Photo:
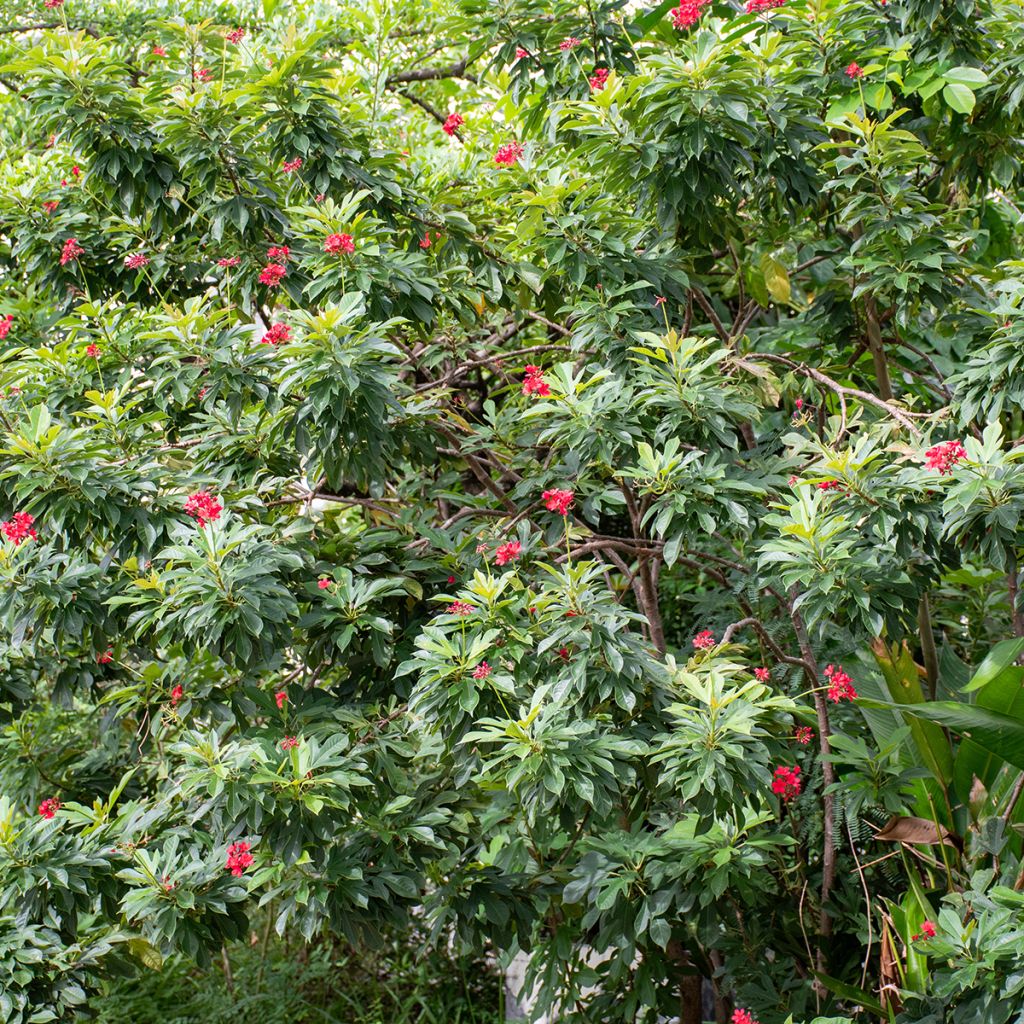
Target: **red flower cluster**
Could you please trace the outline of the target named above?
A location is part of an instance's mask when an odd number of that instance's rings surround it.
[[[606,68],[597,68],[589,79],[589,84],[592,91],[600,91],[604,89],[611,71]]]
[[[229,43],[238,44],[244,37],[246,33],[244,29],[239,27],[228,32],[225,37]]]
[[[283,751],[287,751],[296,747],[299,745],[299,740],[293,736],[286,736],[282,741],[280,746]]]
[[[282,166],[284,173],[293,173],[301,168],[303,162],[301,157],[296,157],[291,160],[283,162]]]
[[[500,146],[496,152],[494,158],[495,163],[501,166],[511,166],[515,165],[521,156],[524,150],[522,145],[517,142],[509,142]]]
[[[746,13],[758,13],[769,10],[778,8],[784,5],[787,0],[747,0],[746,9]]]
[[[492,670],[487,661],[482,661],[474,670],[472,674],[474,679],[479,680],[487,678],[490,674]]]
[[[927,450],[925,454],[927,469],[937,469],[941,475],[951,475],[953,466],[968,456],[960,440],[941,442]]]
[[[680,0],[679,6],[669,12],[674,27],[678,29],[689,28],[699,20],[703,12],[703,8],[709,4],[711,0]]]
[[[261,270],[259,277],[259,282],[270,287],[276,287],[287,273],[287,269],[284,265],[277,263],[270,263]]]
[[[9,314],[0,321],[0,341],[6,338],[13,324],[13,315]]]
[[[243,841],[232,843],[228,848],[225,869],[230,871],[233,876],[240,877],[243,873],[254,861],[249,844]]]
[[[288,700],[288,694],[284,691],[279,691],[274,694],[276,704],[278,709],[282,709],[284,705]]]
[[[273,324],[268,331],[264,333],[260,340],[262,344],[268,344],[274,346],[290,341],[290,327],[284,324]]]
[[[324,590],[329,588],[331,584],[331,580],[327,578],[319,578],[317,585],[319,589]]]
[[[556,512],[564,516],[568,515],[569,510],[572,506],[574,501],[574,492],[570,490],[551,489],[542,493],[542,498],[548,511]]]
[[[525,376],[522,387],[522,393],[525,395],[537,394],[538,396],[545,397],[550,395],[550,388],[544,377],[542,369],[536,365],[530,364],[525,367]]]
[[[96,343],[92,343],[86,347],[85,352],[86,356],[96,359],[98,359],[101,353],[101,349]]]
[[[796,766],[792,767],[780,766],[775,769],[772,782],[772,792],[780,797],[784,802],[788,802],[800,795],[801,790],[800,767]]]
[[[842,488],[840,481],[832,479],[833,480],[826,480],[821,482],[816,486],[819,490],[824,491],[841,490]]]
[[[228,268],[238,266],[241,261],[240,257],[236,256],[224,257],[217,260],[217,265],[223,268]]]
[[[350,234],[344,233],[336,233],[328,235],[324,242],[323,249],[325,252],[336,255],[344,253],[351,254],[355,251],[354,239]]]
[[[563,52],[571,51],[571,50],[582,44],[582,40],[576,37],[570,36],[560,42],[559,49]]]
[[[218,520],[224,507],[218,500],[216,496],[202,489],[188,496],[184,505],[184,512],[195,519],[200,527],[204,527],[207,523]]]
[[[703,630],[691,639],[692,644],[695,649],[700,650],[706,650],[715,647],[717,642],[711,630]]]
[[[529,51],[522,47],[517,47],[515,53],[516,59],[522,59],[529,58],[530,54]]]
[[[765,667],[755,668],[753,674],[758,681],[763,682],[767,682],[771,679],[771,674],[769,669]]]
[[[518,560],[521,556],[521,543],[517,541],[511,541],[499,546],[496,551],[495,561],[497,565],[501,566],[513,561]]]
[[[795,736],[796,742],[801,745],[808,745],[813,737],[814,733],[812,728],[808,726],[801,726],[796,729]]]
[[[270,246],[267,251],[267,258],[268,262],[278,262],[286,264],[290,256],[290,248],[287,246]]]
[[[213,77],[213,73],[210,69],[202,68],[200,69],[194,69],[194,78],[203,83],[210,81]]]
[[[923,920],[921,928],[921,933],[916,933],[911,936],[911,941],[916,941],[922,937],[927,939],[934,938],[938,932],[935,925],[931,920]]]
[[[460,601],[455,601],[446,608],[446,613],[461,616],[469,616],[475,609],[474,605]]]
[[[459,113],[455,112],[448,115],[442,126],[442,130],[450,136],[454,136],[459,128],[464,124],[464,117]]]
[[[151,50],[152,55],[161,57],[166,56],[166,49],[159,45],[154,45]]]
[[[124,265],[129,269],[138,269],[149,264],[150,259],[142,253],[134,253],[124,258]]]
[[[844,70],[844,73],[851,79],[858,79],[862,77],[864,73],[862,68],[858,65],[856,61],[852,61]]]
[[[44,0],[44,7],[48,9],[54,9],[58,8],[62,6],[65,0]]]
[[[35,520],[33,516],[26,512],[15,512],[10,521],[0,522],[0,527],[6,539],[17,545],[27,539],[37,540],[37,534],[33,526]]]
[[[851,701],[857,697],[857,693],[852,684],[852,678],[840,667],[835,667],[830,663],[826,668],[824,674],[829,681],[828,696],[834,703],[838,703],[845,699]]]
[[[55,816],[56,811],[62,807],[61,802],[56,798],[47,798],[38,807],[38,814],[45,819],[50,820]]]
[[[83,254],[85,250],[78,243],[77,238],[72,237],[67,239],[64,244],[60,258],[60,263],[62,267],[69,262],[77,260],[78,257]]]
[[[96,656],[96,660],[97,664],[110,664],[113,660],[113,653],[112,648],[108,648],[106,651],[101,653]]]
[[[52,200],[42,202],[42,208],[48,213],[52,214],[59,206],[59,200]]]
[[[731,1024],[759,1024],[759,1022],[752,1016],[748,1010],[742,1009],[736,1009],[731,1018]]]
[[[176,706],[184,697],[184,690],[182,684],[177,684],[171,689],[170,699],[172,706]]]

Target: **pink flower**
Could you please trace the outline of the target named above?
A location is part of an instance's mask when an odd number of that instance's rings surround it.
[[[796,742],[801,745],[808,745],[813,737],[814,733],[812,728],[808,726],[801,726],[796,729],[795,736]]]
[[[344,253],[350,254],[354,253],[355,249],[354,240],[352,235],[345,233],[337,233],[328,235],[324,242],[323,249],[325,252],[336,255]]]
[[[711,0],[680,0],[679,6],[669,11],[673,26],[677,29],[689,28],[699,20],[703,12],[703,8],[709,4]]]
[[[241,258],[237,256],[230,257],[224,257],[217,260],[217,265],[223,268],[228,268],[237,266],[241,263]]]
[[[225,869],[230,871],[233,876],[240,877],[247,867],[251,866],[254,861],[249,844],[245,842],[235,842],[228,847]]]
[[[328,589],[331,585],[331,580],[327,578],[320,578],[317,583],[317,585],[320,590],[324,590]]]
[[[516,59],[518,60],[525,59],[530,57],[529,51],[522,47],[517,47],[515,53]]]
[[[784,802],[788,802],[801,794],[800,766],[795,766],[791,768],[784,766],[780,766],[775,769],[772,782],[772,792],[780,797]]]
[[[290,327],[281,323],[272,325],[268,331],[260,338],[261,344],[267,344],[273,346],[286,343],[291,340],[290,335]]]
[[[559,49],[563,52],[570,51],[582,44],[582,40],[573,36],[569,36],[559,43]]]
[[[457,131],[464,123],[464,118],[459,112],[452,112],[446,119],[442,127],[443,131],[450,136],[456,135]]]
[[[165,48],[159,45],[153,45],[151,52],[152,56],[165,57],[167,52]]]
[[[496,152],[494,158],[495,163],[501,166],[511,166],[515,165],[523,153],[524,149],[522,145],[517,142],[509,142],[500,146]]]
[[[54,797],[43,800],[38,808],[38,812],[41,817],[47,820],[53,819],[56,813],[62,806],[60,800]]]
[[[16,545],[27,539],[37,540],[37,533],[33,526],[35,520],[33,516],[26,512],[15,512],[10,521],[0,522],[0,530],[7,539]]]
[[[13,315],[9,314],[0,321],[0,340],[5,339],[10,331],[14,320]]]
[[[574,492],[570,490],[551,489],[542,493],[542,498],[548,510],[566,516],[574,501]]]
[[[540,367],[530,364],[525,367],[525,376],[522,387],[522,393],[525,395],[537,394],[538,396],[545,397],[551,394],[549,386],[544,377],[543,372]]]
[[[932,447],[925,452],[926,468],[938,470],[941,475],[951,475],[953,467],[959,462],[966,458],[967,454],[965,449],[959,440],[942,442]]]
[[[446,613],[459,616],[469,616],[475,609],[474,605],[460,601],[455,601],[446,608]]]
[[[287,751],[298,746],[300,741],[295,736],[285,736],[280,745],[283,751]]]
[[[923,920],[921,927],[921,933],[927,938],[934,938],[938,932],[935,925],[931,920]]]
[[[592,76],[588,79],[590,87],[592,91],[600,91],[604,89],[611,71],[606,68],[600,68],[595,70]]]
[[[857,697],[857,692],[853,686],[851,677],[843,671],[842,666],[836,667],[829,663],[824,672],[825,677],[829,679],[828,696],[831,701],[838,703],[845,699],[852,701]]]
[[[496,551],[495,561],[497,565],[501,566],[513,561],[518,560],[521,556],[521,543],[518,541],[511,541],[499,546]]]
[[[715,647],[717,643],[713,633],[709,630],[703,630],[691,639],[692,644],[695,649],[700,650],[706,650]]]
[[[733,1012],[731,1019],[731,1024],[759,1024],[759,1022],[752,1016],[748,1010],[742,1009],[738,1009]]]
[[[184,698],[184,690],[182,684],[177,684],[171,689],[170,697],[171,705],[175,706]]]
[[[140,253],[131,254],[124,259],[124,265],[129,269],[138,269],[149,264],[150,260],[147,256],[140,252]]]
[[[666,303],[666,298],[663,296],[656,296],[655,299],[654,305],[656,308],[661,306]]]
[[[293,173],[301,168],[303,162],[301,157],[296,157],[290,161],[285,161],[282,166],[285,173]]]
[[[862,68],[853,60],[845,69],[844,73],[851,79],[858,79],[862,77],[864,73]]]
[[[290,256],[290,250],[288,246],[271,246],[267,251],[267,258],[268,262],[279,262],[283,264],[287,263]]]
[[[244,37],[246,33],[243,28],[238,27],[226,33],[225,37],[230,44],[238,44]]]
[[[216,496],[202,489],[188,496],[184,504],[184,511],[195,520],[200,528],[204,527],[208,522],[213,522],[219,519],[223,508]]]
[[[278,709],[282,709],[284,705],[288,700],[288,694],[284,691],[279,691],[274,694],[274,698]]]
[[[757,680],[761,682],[767,682],[770,680],[771,676],[770,670],[766,667],[762,667],[754,669],[754,675]]]
[[[270,287],[276,287],[287,273],[287,269],[284,265],[277,263],[268,263],[261,271],[259,278],[259,282]]]
[[[76,238],[72,237],[67,239],[64,244],[60,258],[60,263],[62,267],[69,262],[77,260],[79,256],[83,254],[85,250],[78,243]]]
[[[318,204],[323,203],[326,198],[326,193],[319,193],[314,197],[314,201]]]
[[[746,9],[746,13],[757,13],[781,7],[785,4],[785,0],[747,0]]]
[[[492,670],[488,663],[486,661],[482,661],[474,670],[472,674],[474,679],[481,680],[487,678],[490,674]]]
[[[51,200],[42,202],[42,209],[51,215],[59,206],[59,200]]]
[[[62,6],[65,0],[44,0],[44,7],[47,9],[54,9],[58,8]]]

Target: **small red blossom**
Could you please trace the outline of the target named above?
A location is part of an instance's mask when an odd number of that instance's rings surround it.
[[[290,327],[284,324],[273,324],[268,331],[264,333],[260,340],[261,344],[267,344],[273,346],[286,343],[291,340],[290,335]]]
[[[354,253],[355,247],[353,236],[346,233],[335,233],[327,236],[323,246],[324,251],[333,255]]]
[[[525,375],[522,387],[522,393],[525,395],[535,394],[541,397],[546,397],[551,394],[550,387],[546,381],[541,368],[535,365],[530,364],[525,367]]]
[[[931,920],[923,920],[921,927],[921,932],[924,937],[929,938],[934,938],[938,932],[935,925]]]
[[[662,306],[667,302],[666,297],[662,296],[656,296],[654,304],[655,308]]]
[[[284,691],[279,691],[274,694],[275,701],[278,709],[282,709],[284,705],[288,700],[288,694]]]
[[[801,745],[808,745],[813,737],[814,733],[812,728],[808,726],[801,726],[796,729],[795,736],[796,742]]]
[[[842,488],[840,481],[832,479],[820,482],[817,486],[818,490],[825,491],[841,490]]]
[[[56,813],[62,806],[60,800],[54,797],[43,800],[38,807],[38,814],[43,818],[47,820],[53,819]]]
[[[247,867],[251,866],[254,861],[249,844],[243,841],[231,844],[228,849],[225,869],[230,871],[233,876],[240,877]]]
[[[150,259],[141,252],[128,255],[124,258],[124,266],[129,269],[139,269],[150,263]]]
[[[214,77],[213,72],[209,69],[203,68],[197,69],[193,68],[193,77],[200,82],[208,82]]]
[[[13,323],[13,315],[9,314],[0,321],[0,341],[6,338],[12,327]]]
[[[759,1024],[759,1022],[752,1016],[748,1010],[744,1009],[736,1009],[731,1018],[731,1024]]]
[[[711,0],[680,0],[679,6],[669,12],[673,26],[677,29],[685,29],[690,27],[700,20],[704,8],[709,4]]]
[[[692,638],[692,644],[695,649],[700,650],[706,650],[715,647],[717,642],[712,631],[707,629],[702,631]]]
[[[488,663],[486,661],[482,661],[479,665],[477,665],[472,674],[474,679],[481,680],[487,678],[490,674],[492,670]]]
[[[60,264],[63,266],[70,262],[77,260],[85,251],[83,247],[79,245],[77,238],[71,237],[65,241],[60,258]]]
[[[331,584],[331,580],[327,578],[320,578],[317,583],[318,588],[321,590],[325,590],[329,588]]]
[[[47,9],[54,9],[58,8],[62,6],[65,0],[44,0],[44,7]]]
[[[747,0],[745,9],[747,13],[757,13],[781,7],[785,4],[786,0]]]
[[[530,57],[529,51],[522,47],[517,47],[515,52],[515,56],[517,60],[526,59]]]
[[[207,523],[219,520],[223,507],[216,496],[203,489],[188,496],[184,504],[184,512],[195,519],[199,527],[204,527]]]
[[[17,545],[26,539],[37,540],[37,533],[33,526],[35,520],[33,516],[26,512],[15,512],[10,521],[0,522],[0,529],[7,540]]]
[[[802,398],[797,398],[794,403],[797,411],[802,410],[804,402]]]
[[[283,264],[287,263],[290,256],[290,248],[287,246],[273,246],[267,249],[267,258],[268,262],[278,262]]]
[[[791,767],[779,766],[774,771],[772,783],[772,792],[780,797],[784,802],[788,802],[800,795],[802,783],[800,777],[800,766]]]
[[[844,70],[844,73],[851,79],[855,80],[863,77],[864,72],[862,68],[858,65],[856,61],[852,61]]]
[[[556,512],[564,516],[568,515],[569,510],[572,506],[574,501],[574,492],[570,490],[551,489],[542,493],[542,498],[548,511]]]
[[[59,200],[51,200],[42,202],[42,209],[51,215],[59,207]]]
[[[524,151],[524,147],[517,142],[508,142],[500,145],[494,156],[494,162],[500,166],[512,166],[516,164]]]
[[[853,700],[857,697],[857,693],[852,683],[851,677],[840,667],[836,667],[829,663],[824,672],[825,677],[829,680],[828,695],[829,699],[835,703],[839,703],[843,700]]]
[[[766,667],[754,668],[754,675],[757,680],[761,682],[767,682],[770,680],[771,676],[770,670]]]
[[[450,574],[447,578],[447,583],[449,584],[453,584],[457,581],[456,580],[455,576],[451,575]]]
[[[606,68],[599,68],[594,70],[593,75],[588,79],[589,85],[592,91],[600,91],[604,89],[610,74],[610,70]]]
[[[113,653],[112,648],[108,648],[106,651],[101,653],[96,656],[96,660],[97,664],[110,664],[113,660]]]
[[[495,562],[497,565],[502,566],[511,562],[517,560],[521,557],[521,543],[518,541],[511,541],[499,546],[496,551]]]
[[[101,353],[101,349],[96,343],[92,343],[85,348],[85,355],[91,358],[98,359]]]
[[[966,458],[967,452],[959,440],[953,440],[940,443],[932,447],[925,452],[926,468],[938,470],[941,475],[951,475],[953,467],[959,462]]]
[[[314,197],[314,201],[318,204],[323,203],[326,199],[326,194],[320,193]]]
[[[419,241],[419,247],[422,249],[427,249],[431,247],[431,241],[430,237],[429,232]]]
[[[151,49],[151,55],[156,56],[163,57],[167,55],[167,52],[165,48],[159,45],[154,45]]]
[[[285,736],[280,745],[283,751],[287,751],[298,746],[300,741],[294,736]]]
[[[239,44],[246,34],[243,28],[238,27],[226,33],[225,37],[228,42],[232,44]]]
[[[582,40],[573,36],[571,36],[566,38],[559,43],[559,49],[563,52],[570,51],[582,44]]]
[[[287,273],[287,269],[283,264],[277,263],[268,263],[261,271],[259,277],[259,282],[270,287],[274,287],[278,286]]]
[[[176,684],[172,689],[170,695],[171,706],[175,706],[184,698],[184,687],[180,684]]]
[[[300,169],[303,163],[302,158],[300,157],[296,157],[289,161],[284,161],[282,165],[283,172],[291,174]]]
[[[459,112],[453,112],[447,117],[442,126],[442,130],[449,136],[455,136],[458,130],[464,123],[465,119]]]
[[[568,647],[561,647],[557,653],[558,655],[563,661],[568,662],[570,657]]]
[[[459,616],[469,616],[475,609],[474,605],[460,601],[456,601],[447,606],[446,613]]]
[[[237,266],[241,263],[241,258],[237,256],[230,257],[223,257],[217,260],[217,265],[223,268],[228,268]]]

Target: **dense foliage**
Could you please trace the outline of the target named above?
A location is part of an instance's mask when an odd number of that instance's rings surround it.
[[[1024,602],[1019,595],[1024,528],[1024,264],[1018,258],[1024,197],[1024,20],[1018,0],[695,0],[653,6],[616,0],[317,0],[311,4],[47,2],[7,5],[0,37],[0,518],[0,1021],[23,1023],[88,1017],[108,979],[216,957],[266,915],[290,942],[344,941],[366,949],[413,925],[437,947],[506,961],[527,951],[536,1008],[563,1022],[702,1020],[702,995],[720,1022],[840,1020],[996,1024],[1023,1020]]]

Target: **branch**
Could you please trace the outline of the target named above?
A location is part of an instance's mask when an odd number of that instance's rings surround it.
[[[415,82],[453,78],[463,78],[475,83],[478,79],[465,71],[469,63],[468,57],[445,67],[427,68],[400,72],[387,78],[385,84],[388,87],[407,82]]]

